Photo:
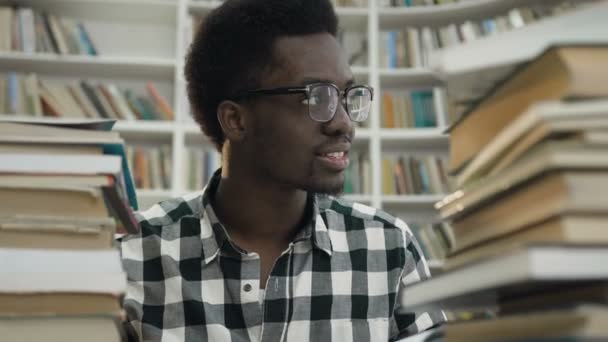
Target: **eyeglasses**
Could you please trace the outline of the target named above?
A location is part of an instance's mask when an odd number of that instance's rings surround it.
[[[243,92],[234,97],[234,101],[249,97],[256,96],[290,95],[293,94],[305,94],[306,99],[302,102],[308,105],[308,113],[312,120],[319,122],[328,122],[332,120],[337,111],[339,102],[341,102],[347,113],[352,121],[359,122],[365,121],[369,116],[371,108],[371,103],[373,99],[373,88],[365,85],[355,85],[348,87],[342,91],[335,84],[322,82],[311,84],[301,87],[287,87],[268,89],[260,89]]]

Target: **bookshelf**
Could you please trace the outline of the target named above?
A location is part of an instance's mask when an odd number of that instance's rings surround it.
[[[71,80],[79,79],[108,80],[137,88],[147,81],[155,82],[163,96],[171,103],[176,114],[175,122],[144,121],[118,122],[116,129],[123,134],[128,143],[170,144],[172,154],[171,188],[162,190],[139,190],[140,203],[145,207],[164,198],[181,195],[189,191],[184,180],[184,153],[188,147],[198,145],[207,149],[213,148],[204,138],[198,127],[190,118],[182,72],[192,29],[191,15],[205,17],[220,1],[187,0],[0,0],[0,5],[7,6],[14,5],[25,6],[80,20],[84,23],[99,51],[99,56],[47,54],[0,51],[0,72],[11,70],[20,72],[31,71],[51,78]],[[368,40],[366,65],[355,65],[352,70],[358,81],[370,83],[380,95],[382,90],[442,86],[442,80],[427,67],[389,69],[380,67],[380,31],[422,25],[439,26],[458,21],[492,16],[528,2],[521,0],[473,0],[444,5],[402,8],[388,8],[380,6],[379,1],[369,0],[366,7],[338,7],[337,11],[342,27],[348,31],[362,32]],[[444,133],[448,122],[445,111],[437,106],[437,128],[388,129],[381,126],[381,97],[373,105],[373,113],[365,128],[358,128],[354,148],[367,153],[370,159],[371,193],[347,195],[347,198],[382,208],[399,215],[407,221],[432,221],[436,219],[432,204],[442,195],[384,195],[382,191],[382,157],[384,153],[407,152],[447,155],[448,139]],[[463,47],[456,47],[435,55],[433,62],[442,64],[444,60],[454,61],[456,68],[466,68],[468,47],[483,44],[499,44],[494,37],[480,39]],[[436,104],[440,104],[445,95],[436,88],[433,92]],[[518,32],[500,34],[508,39],[518,39]],[[479,59],[491,56],[473,56]],[[558,3],[546,0],[545,4]]]

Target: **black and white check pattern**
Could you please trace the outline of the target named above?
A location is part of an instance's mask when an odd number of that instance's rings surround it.
[[[404,222],[376,209],[325,196],[311,196],[312,201],[310,221],[276,262],[265,289],[265,297],[261,305],[259,287],[260,260],[257,254],[245,252],[233,244],[215,215],[209,199],[219,184],[219,173],[215,174],[205,191],[160,203],[139,214],[141,233],[123,238],[121,242],[122,257],[129,283],[124,303],[130,323],[141,340],[189,341],[386,341],[399,334],[421,331],[443,320],[443,313],[409,313],[403,308],[395,307],[397,293],[403,285],[429,277],[428,267],[412,234]]]

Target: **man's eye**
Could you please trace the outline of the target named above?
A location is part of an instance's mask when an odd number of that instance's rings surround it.
[[[307,104],[312,105],[316,105],[320,103],[320,100],[318,96],[311,96],[307,99],[309,100],[305,100]]]

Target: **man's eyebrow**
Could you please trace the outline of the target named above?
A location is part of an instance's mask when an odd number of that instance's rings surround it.
[[[306,85],[314,83],[330,83],[335,84],[332,80],[319,78],[307,77],[309,78],[303,78],[299,85]],[[345,88],[346,88],[355,84],[356,82],[354,78],[350,78],[345,84]]]

